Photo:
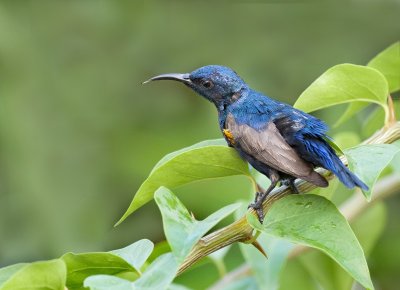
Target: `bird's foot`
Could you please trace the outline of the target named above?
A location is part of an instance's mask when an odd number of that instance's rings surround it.
[[[256,192],[255,201],[248,206],[248,208],[253,208],[256,212],[259,220],[262,225],[264,218],[263,206],[262,206],[264,201],[270,193],[275,187],[277,183],[278,180],[276,179],[272,179],[269,187],[264,193],[260,192]]]
[[[259,220],[262,225],[264,218],[264,214],[262,205],[262,201],[259,197],[260,194],[256,195],[256,201],[253,203],[249,204],[248,209],[251,208],[255,210],[257,214]]]
[[[290,186],[294,194],[300,194],[300,192],[294,182],[292,182]]]
[[[298,194],[300,193],[295,184],[295,179],[286,179],[281,181],[281,185],[287,186],[291,188],[291,189],[294,194]]]

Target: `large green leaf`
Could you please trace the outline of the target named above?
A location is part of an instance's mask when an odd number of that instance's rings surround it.
[[[170,286],[177,272],[179,266],[175,258],[171,253],[167,253],[160,256],[148,267],[141,277],[133,282],[109,275],[94,275],[85,279],[84,283],[85,287],[90,287],[91,290],[147,290],[154,289],[165,290]]]
[[[400,40],[390,46],[380,53],[369,62],[367,65],[378,70],[385,76],[388,82],[390,92],[394,92],[400,90]]]
[[[136,193],[133,200],[122,218],[118,221],[117,225],[133,212],[152,199],[155,191],[161,186],[172,188],[196,181],[205,179],[236,175],[246,175],[250,177],[250,175],[247,163],[242,160],[234,149],[222,144],[222,140],[212,140],[206,141],[170,154],[163,158],[155,167]]]
[[[313,276],[309,274],[306,268],[302,265],[298,259],[292,259],[294,260],[289,260],[283,271],[280,281],[280,290],[322,290],[320,289],[327,290],[321,287],[315,280]]]
[[[166,155],[156,163],[156,164],[150,173],[150,174],[158,168],[177,156],[188,151],[204,147],[211,146],[225,146],[226,148],[227,144],[226,141],[222,138],[218,138],[220,139],[214,139],[202,141],[195,144],[170,153]]]
[[[352,131],[343,131],[334,135],[333,137],[335,141],[342,149],[342,150],[356,146],[360,144],[361,143],[361,139],[359,135],[356,133]],[[341,152],[343,153],[339,155],[344,155],[344,152]]]
[[[267,213],[263,224],[261,225],[256,217],[251,214],[247,215],[250,224],[256,229],[269,234],[286,239],[292,242],[306,245],[320,250],[330,256],[352,276],[366,288],[372,289],[373,285],[371,281],[368,268],[363,251],[357,239],[347,221],[330,201],[320,196],[310,194],[308,195],[293,195],[287,196],[275,202]]]
[[[133,287],[132,283],[127,280],[122,279],[114,276],[108,275],[95,275],[87,278],[84,282],[84,286],[89,288],[91,290],[137,290]]]
[[[391,163],[391,168],[392,166],[393,171],[400,173],[400,154],[397,154],[393,159]],[[397,141],[392,144],[396,146],[400,149],[400,140],[397,140]]]
[[[124,248],[111,251],[111,253],[121,257],[136,269],[141,274],[141,268],[149,257],[152,252],[154,248],[154,244],[150,240],[146,239],[142,239]]]
[[[175,258],[171,253],[167,253],[160,256],[149,266],[141,277],[133,283],[135,289],[139,290],[160,289],[160,290],[167,289],[171,284],[176,275],[179,265]]]
[[[374,68],[382,73],[386,77],[388,84],[389,92],[394,92],[400,89],[400,42],[396,42],[380,53],[369,62],[367,66]],[[341,124],[346,121],[356,113],[365,108],[369,104],[365,102],[353,102],[348,106],[346,111],[342,114],[334,126],[337,126]]]
[[[334,127],[336,127],[342,124],[346,121],[348,120],[357,113],[362,110],[370,104],[367,102],[358,102],[354,101],[356,102],[351,102],[347,107],[346,111],[342,114],[341,115],[334,125]]]
[[[339,289],[344,290],[348,290],[352,289],[353,279],[340,267],[331,259],[322,253],[317,251],[311,251],[300,256],[299,259],[308,270],[311,275],[317,280],[324,290],[334,290]],[[370,253],[384,229],[386,218],[386,211],[383,203],[377,203],[356,219],[351,225],[363,248],[366,256]],[[373,223],[373,227],[369,226]]]
[[[170,246],[166,240],[163,240],[156,244],[155,243],[154,249],[149,257],[147,261],[150,263],[154,261],[155,259],[163,254],[170,252],[171,252],[171,250]]]
[[[56,260],[44,261],[27,264],[19,264],[0,269],[0,290],[14,290],[18,289],[31,290],[64,290],[66,278],[66,268],[64,262],[58,259]]]
[[[350,64],[340,64],[329,69],[313,82],[299,97],[294,106],[299,109],[304,111],[309,112],[344,103],[355,102],[363,102],[376,103],[380,105],[387,111],[387,105],[386,100],[389,93],[387,79],[378,71],[369,67]]]
[[[227,246],[224,247],[208,255],[208,257],[214,264],[217,268],[220,276],[221,278],[224,277],[227,272],[226,265],[225,267],[224,259],[231,247],[231,245]]]
[[[164,187],[160,187],[155,194],[155,200],[160,209],[162,216],[165,235],[178,262],[182,262],[200,238],[213,227],[224,218],[240,207],[240,203],[229,205],[212,214],[202,221],[197,221],[194,218],[180,201],[171,191]]]
[[[259,290],[259,288],[255,279],[253,276],[244,276],[246,277],[236,280],[235,280],[227,285],[224,285],[223,290]]]
[[[363,192],[367,199],[370,200],[372,191],[375,184],[379,176],[384,169],[388,166],[391,161],[400,150],[397,146],[390,144],[374,144],[372,145],[363,145],[352,148],[345,151],[345,154],[349,162],[349,166],[352,170],[364,183],[368,185],[369,189]]]
[[[95,252],[91,253],[84,253],[80,254],[68,253],[62,256],[62,259],[65,263],[67,267],[67,286],[69,290],[78,289],[82,289],[84,280],[90,276],[98,274],[105,274],[114,275],[126,272],[135,272],[135,269],[126,261],[122,258],[112,253],[100,252]]]
[[[23,268],[29,264],[26,263],[21,263],[17,264],[6,267],[0,269],[0,289],[1,289],[3,284],[7,281],[16,273]]]
[[[187,287],[182,285],[176,284],[172,283],[174,284],[168,285],[170,286],[166,289],[171,290],[193,290]]]

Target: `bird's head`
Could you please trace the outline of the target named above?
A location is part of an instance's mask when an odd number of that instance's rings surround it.
[[[178,81],[183,83],[216,105],[219,110],[223,110],[228,105],[240,98],[243,89],[247,88],[246,83],[231,69],[227,67],[216,65],[208,65],[195,70],[192,72],[183,74],[175,73],[159,75],[151,78],[144,83],[157,80],[171,80]]]

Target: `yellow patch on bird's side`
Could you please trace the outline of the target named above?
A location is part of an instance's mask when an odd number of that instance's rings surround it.
[[[227,140],[232,144],[236,143],[234,141],[234,139],[233,134],[227,129],[223,129],[223,133]]]

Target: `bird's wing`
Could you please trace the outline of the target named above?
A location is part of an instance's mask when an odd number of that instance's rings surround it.
[[[281,134],[288,143],[293,146],[291,141],[295,142],[297,140],[290,140],[294,136],[305,135],[318,138],[324,137],[328,129],[327,125],[324,122],[313,116],[290,107],[290,111],[282,113],[280,112],[276,115],[273,121]]]
[[[225,134],[230,134],[229,139],[234,146],[238,146],[247,154],[259,161],[279,171],[295,177],[300,178],[322,187],[326,187],[328,184],[325,178],[313,170],[313,165],[302,159],[290,145],[286,142],[273,122],[269,122],[262,130],[257,130],[245,124],[238,124],[232,114],[228,114],[225,124],[226,130]]]
[[[325,134],[327,130],[327,126],[323,122],[316,118],[311,116],[300,118],[297,116],[286,115],[286,116],[274,119],[274,124],[286,142],[291,146],[296,148],[298,154],[307,161],[312,163],[315,165],[324,167],[332,171],[332,167],[325,163],[330,160],[330,156],[334,151],[329,149],[330,147],[325,140],[330,138]]]
[[[296,177],[303,178],[311,174],[313,171],[313,166],[300,158],[296,152],[284,139],[273,122],[269,122],[262,130],[257,130],[245,124],[238,124],[232,114],[229,114],[226,119],[225,126],[230,132],[235,145],[239,145],[242,150],[256,159],[269,166],[280,171]]]

